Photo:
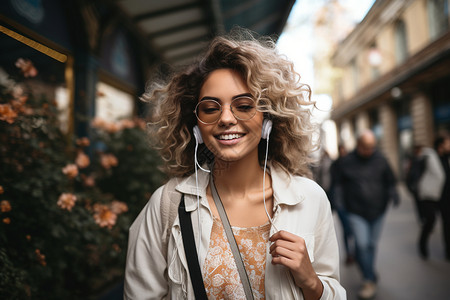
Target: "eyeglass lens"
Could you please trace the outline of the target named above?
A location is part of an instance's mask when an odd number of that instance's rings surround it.
[[[222,111],[222,105],[217,101],[207,99],[209,100],[204,100],[198,103],[195,112],[197,117],[200,121],[204,123],[209,124],[216,122],[220,118]],[[231,107],[231,111],[235,118],[242,120],[248,120],[252,118],[256,113],[256,103],[252,98],[248,97],[240,97],[233,100],[230,105]]]

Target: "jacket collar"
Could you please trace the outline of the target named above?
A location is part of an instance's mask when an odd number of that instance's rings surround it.
[[[180,179],[179,184],[174,188],[179,192],[193,197],[185,197],[185,201],[186,211],[192,211],[197,209],[197,194],[199,197],[200,203],[203,205],[208,206],[207,202],[206,193],[206,189],[209,183],[210,173],[204,171],[200,169],[197,172],[197,177],[195,173],[187,177]],[[203,164],[202,168],[209,170],[209,166]]]
[[[301,185],[296,178],[271,164],[269,164],[268,169],[272,179],[272,185],[274,193],[274,211],[278,205],[296,205],[304,200],[305,196],[301,188]],[[186,211],[192,211],[197,209],[197,195],[199,195],[201,204],[208,206],[206,196],[206,189],[209,183],[210,173],[198,169],[197,174],[197,180],[195,173],[180,180],[175,189],[181,193],[192,196],[194,197],[185,197]],[[206,165],[202,168],[209,169]]]
[[[277,206],[282,204],[287,205],[295,205],[301,202],[305,199],[305,195],[301,187],[302,186],[297,177],[294,177],[290,174],[276,167],[271,164],[269,168],[272,180],[272,186],[274,194],[274,211]]]

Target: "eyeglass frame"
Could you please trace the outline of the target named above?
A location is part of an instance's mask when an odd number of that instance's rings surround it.
[[[214,99],[206,99],[198,102],[195,107],[194,111],[193,111],[198,121],[199,121],[204,124],[208,125],[213,124],[219,121],[221,116],[223,112],[223,106],[227,105],[230,106],[230,110],[233,116],[237,119],[243,121],[247,121],[253,118],[256,114],[257,110],[256,101],[253,97],[245,95],[241,95],[243,96],[239,96],[232,100],[230,104],[222,104],[218,101]],[[202,102],[204,102],[205,101],[212,101],[218,104],[220,108],[220,113],[215,121],[210,123],[205,122],[201,120],[197,113],[197,109]],[[255,105],[255,110],[253,114],[250,118],[243,119],[236,116],[232,108],[232,106],[233,102],[237,100],[243,98],[247,98],[253,101]]]

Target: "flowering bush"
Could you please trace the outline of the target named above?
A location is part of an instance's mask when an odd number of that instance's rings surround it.
[[[99,120],[93,122],[92,138],[69,138],[59,130],[58,113],[55,102],[43,96],[33,94],[24,83],[26,79],[24,72],[20,80],[0,80],[0,295],[5,299],[94,299],[107,288],[122,280],[126,251],[128,228],[148,199],[152,191],[161,184],[163,177],[157,168],[159,161],[148,145],[142,120],[128,120],[112,124]],[[31,62],[22,60],[16,65],[31,78],[39,73],[32,68]]]

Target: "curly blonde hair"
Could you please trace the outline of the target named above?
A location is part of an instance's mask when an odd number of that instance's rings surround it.
[[[195,64],[172,76],[168,83],[160,83],[152,82],[142,99],[155,105],[150,126],[150,137],[165,163],[163,169],[169,176],[188,176],[194,172],[194,159],[195,141],[193,137],[193,128],[198,122],[193,112],[198,101],[200,89],[210,73],[218,69],[229,68],[237,71],[247,84],[250,91],[256,100],[258,109],[274,123],[270,137],[268,160],[290,174],[310,177],[311,152],[316,147],[313,143],[312,136],[316,128],[310,119],[311,113],[307,106],[312,105],[310,86],[300,83],[300,76],[294,69],[293,63],[278,53],[273,39],[266,37],[255,38],[249,31],[240,30],[229,35],[214,38],[206,51]],[[212,154],[208,152],[205,145],[201,143],[198,153],[203,154],[203,159],[211,158]],[[260,143],[259,151],[261,164],[265,154],[265,144]]]

